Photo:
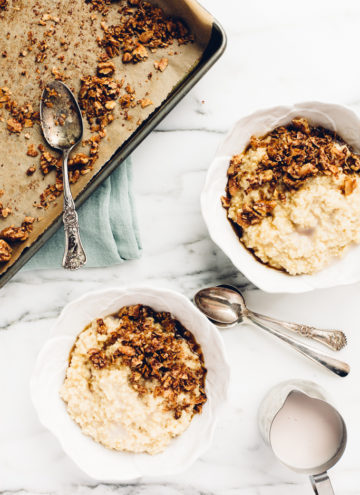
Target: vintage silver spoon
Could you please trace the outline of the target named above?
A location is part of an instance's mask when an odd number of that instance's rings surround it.
[[[243,311],[253,314],[258,320],[262,320],[266,323],[269,323],[277,328],[292,331],[302,336],[316,341],[326,346],[335,351],[339,351],[347,345],[347,338],[343,331],[332,329],[318,329],[314,327],[303,324],[299,324],[285,321],[264,315],[258,313],[250,310],[246,306],[245,301],[240,291],[236,287],[229,285],[221,285],[219,286],[235,293],[233,294],[229,293],[232,301],[241,305]]]
[[[257,315],[246,308],[245,302],[240,293],[228,287],[223,287],[219,286],[200,290],[194,297],[194,301],[196,305],[209,319],[222,328],[228,328],[248,320],[254,323],[259,327],[277,337],[287,343],[300,353],[312,360],[324,366],[331,371],[336,374],[343,377],[349,373],[350,369],[348,364],[320,352],[316,349],[312,347],[302,343],[277,329],[270,327],[260,318]]]
[[[63,220],[65,235],[65,250],[62,265],[65,269],[75,270],[86,264],[86,256],[80,238],[78,216],[75,209],[75,204],[71,192],[68,171],[68,161],[71,151],[78,145],[82,138],[83,132],[83,123],[80,109],[74,96],[68,87],[60,81],[55,81],[48,84],[44,90],[41,98],[40,107],[40,117],[42,130],[46,141],[53,148],[62,152],[63,158],[62,170],[64,195]]]

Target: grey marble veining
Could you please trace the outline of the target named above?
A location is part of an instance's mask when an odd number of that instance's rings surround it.
[[[315,380],[329,392],[345,417],[349,432],[349,445],[342,460],[331,472],[336,493],[354,495],[359,493],[360,381],[357,350],[360,346],[359,317],[360,284],[296,296],[265,294],[253,288],[209,238],[200,212],[199,197],[208,167],[217,147],[234,121],[257,108],[298,101],[319,99],[347,104],[360,112],[360,67],[356,59],[360,38],[360,2],[356,0],[337,1],[333,0],[305,0],[296,5],[285,0],[241,2],[237,0],[203,0],[203,4],[222,22],[228,34],[228,48],[224,56],[133,154],[135,195],[144,249],[142,259],[106,269],[87,269],[74,273],[57,270],[20,272],[0,293],[0,495],[39,495],[45,493],[59,495],[302,495],[312,492],[307,478],[291,472],[277,462],[261,441],[256,424],[257,408],[265,392],[275,383],[291,377]],[[122,485],[100,485],[83,474],[62,451],[56,439],[41,427],[31,403],[28,384],[36,357],[63,306],[87,291],[115,285],[140,285],[163,286],[178,290],[191,297],[199,287],[228,282],[245,289],[249,307],[282,318],[327,327],[338,327],[346,330],[350,345],[339,355],[352,364],[352,372],[346,380],[334,377],[251,327],[238,327],[223,333],[232,371],[232,377],[229,402],[218,424],[212,448],[184,474],[160,479],[145,479]]]

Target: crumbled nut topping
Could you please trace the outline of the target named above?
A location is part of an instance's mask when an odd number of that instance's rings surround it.
[[[7,128],[9,132],[19,134],[24,128],[28,128],[33,127],[35,123],[39,122],[39,112],[34,110],[31,104],[27,104],[22,106],[18,106],[17,102],[11,99],[11,93],[8,87],[0,88],[0,109],[4,108],[10,113],[11,117],[7,121]]]
[[[79,105],[84,112],[93,130],[103,129],[114,120],[113,110],[115,105],[112,104],[120,95],[121,82],[116,81],[111,77],[85,76],[82,80],[81,88],[79,94]]]
[[[43,151],[41,154],[40,159],[40,167],[44,175],[48,174],[52,169],[56,169],[61,167],[61,159],[58,158],[51,153],[47,151]]]
[[[157,312],[149,307],[138,304],[121,308],[115,317],[119,320],[119,325],[116,331],[108,335],[106,340],[101,340],[98,348],[93,348],[88,351],[90,366],[100,369],[121,363],[130,368],[129,382],[132,388],[142,395],[151,393],[156,397],[160,396],[164,398],[165,409],[173,412],[176,419],[180,418],[183,410],[199,413],[207,399],[205,391],[205,384],[206,370],[201,349],[191,332],[184,328],[181,323],[166,312]],[[187,365],[183,345],[187,346],[193,355],[197,356],[199,366]],[[106,326],[101,318],[96,320],[97,332],[106,334]]]
[[[360,159],[341,138],[323,127],[311,127],[305,118],[295,118],[290,125],[278,127],[263,137],[259,138],[253,136],[248,147],[244,153],[249,149],[256,150],[260,148],[264,150],[264,154],[257,167],[256,174],[248,179],[248,188],[246,192],[256,189],[260,192],[261,201],[245,203],[238,215],[236,222],[242,229],[261,222],[266,216],[271,215],[278,201],[284,201],[286,197],[285,193],[302,187],[308,179],[319,175],[336,176],[341,172],[349,176],[341,189],[345,195],[351,194],[356,186],[356,181],[352,176],[360,173]],[[243,176],[241,167],[243,154],[232,156],[228,170],[227,196],[222,198],[224,208],[230,208],[230,198],[241,189],[240,182]]]
[[[5,241],[0,239],[0,261],[1,263],[8,262],[11,258],[12,253],[12,249],[9,244]]]
[[[21,132],[23,127],[21,123],[14,118],[10,118],[7,122],[7,128],[10,132],[15,133],[19,133]]]
[[[26,173],[28,176],[32,176],[35,172],[36,171],[36,167],[34,166],[32,166],[28,168],[26,172]]]
[[[2,203],[0,201],[0,216],[3,218],[7,218],[9,214],[13,213],[12,212],[12,209],[9,207],[4,207]]]
[[[90,4],[91,6],[91,10],[95,10],[104,13],[102,14],[106,14],[108,10],[108,6],[111,2],[111,0],[85,0],[85,2]]]
[[[107,328],[107,326],[102,318],[98,318],[96,321],[97,325],[97,332],[100,334],[106,334]]]
[[[142,98],[139,102],[142,108],[145,108],[153,104],[153,102],[148,98]]]
[[[129,0],[128,3],[130,7],[125,5],[119,9],[121,16],[121,24],[109,27],[102,23],[102,28],[104,32],[104,37],[98,43],[105,48],[107,56],[111,58],[118,55],[123,51],[123,57],[122,59],[124,63],[138,63],[148,58],[148,49],[165,48],[177,41],[179,45],[188,43],[193,41],[193,37],[185,25],[183,21],[172,17],[167,17],[162,9],[151,4],[145,1]]]
[[[108,76],[112,75],[115,71],[115,66],[113,62],[109,61],[107,62],[101,62],[98,64],[97,71],[100,76]]]
[[[39,156],[38,155],[39,153],[37,149],[36,149],[34,144],[29,144],[31,145],[28,145],[27,155],[33,157]]]
[[[164,72],[168,65],[168,59],[166,58],[161,58],[161,60],[159,61],[155,61],[154,64],[155,69],[160,71],[163,72]]]
[[[0,239],[8,241],[16,242],[20,241],[21,242],[26,240],[29,236],[29,234],[32,230],[32,225],[35,219],[31,217],[25,217],[24,221],[20,227],[16,227],[12,225],[4,229],[0,233]]]
[[[352,178],[346,178],[343,185],[342,190],[345,196],[347,196],[351,194],[355,189],[357,185],[357,183],[356,179]]]

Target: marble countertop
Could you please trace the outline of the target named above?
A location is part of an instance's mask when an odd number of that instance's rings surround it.
[[[348,426],[349,442],[344,456],[331,473],[336,494],[351,495],[359,493],[360,461],[358,441],[360,437],[360,371],[356,353],[360,340],[358,327],[360,284],[301,295],[271,295],[254,290],[210,240],[200,213],[199,197],[208,165],[224,134],[236,119],[258,108],[275,104],[309,100],[320,100],[345,103],[360,111],[360,67],[355,58],[360,42],[360,1],[305,0],[297,4],[283,0],[224,1],[203,0],[203,4],[217,17],[228,33],[228,49],[223,57],[133,155],[136,199],[144,250],[142,259],[106,269],[85,269],[73,274],[60,270],[19,273],[0,293],[0,381],[2,393],[0,411],[0,493],[41,494],[198,495],[303,495],[312,491],[306,477],[293,473],[278,463],[263,443],[257,430],[256,413],[262,397],[271,386],[285,379],[300,378],[314,380],[326,389],[343,414]],[[174,288],[191,297],[200,286],[229,282],[244,287],[250,307],[275,316],[325,327],[338,327],[346,330],[350,344],[339,356],[352,364],[352,373],[345,380],[334,376],[253,328],[245,326],[226,331],[223,335],[232,368],[230,399],[217,428],[212,448],[186,472],[178,476],[158,479],[143,479],[122,485],[100,485],[82,473],[62,451],[56,439],[40,425],[30,401],[28,382],[37,354],[47,337],[49,329],[65,304],[89,290],[116,285],[148,285]]]

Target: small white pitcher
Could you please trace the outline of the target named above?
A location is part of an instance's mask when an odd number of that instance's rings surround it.
[[[347,435],[346,426],[343,419],[337,410],[329,403],[323,390],[316,384],[312,382],[299,380],[283,382],[271,389],[260,405],[258,420],[260,432],[266,444],[270,446],[276,456],[281,462],[294,471],[309,475],[315,494],[320,495],[335,495],[327,472],[327,470],[334,466],[341,457],[345,449],[347,441]],[[297,393],[298,397],[304,396],[309,401],[320,401],[327,405],[319,404],[322,410],[326,412],[327,420],[332,419],[331,423],[337,426],[336,440],[338,437],[338,445],[329,452],[328,460],[318,465],[309,466],[305,468],[293,465],[285,459],[283,454],[281,458],[274,452],[272,436],[272,430],[275,419],[283,408],[288,399],[293,393]],[[294,429],[297,425],[294,421]]]

